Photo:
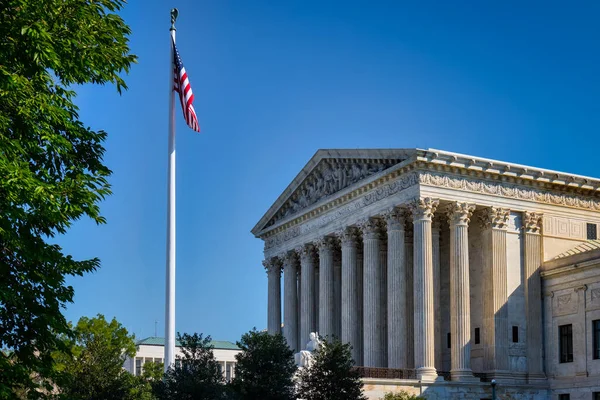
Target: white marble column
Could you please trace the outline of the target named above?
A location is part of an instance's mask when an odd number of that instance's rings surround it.
[[[414,335],[415,343],[414,347],[415,361],[415,367],[417,371],[417,379],[424,381],[434,381],[437,377],[435,366],[435,331],[434,296],[433,263],[433,252],[431,227],[433,215],[439,202],[430,198],[416,200],[409,205],[413,214],[414,236],[414,271],[413,275],[414,289]]]
[[[434,332],[435,354],[435,366],[436,370],[443,370],[442,361],[442,342],[441,319],[441,306],[440,302],[441,290],[440,250],[440,221],[434,219],[432,222],[432,247],[433,269],[434,306]]]
[[[407,367],[411,369],[415,367],[414,350],[414,297],[413,274],[414,270],[413,263],[413,236],[414,232],[411,213],[409,211],[405,216],[405,252],[406,288],[406,332],[407,350],[406,354],[407,362]]]
[[[364,366],[364,293],[364,245],[361,231],[357,229],[357,271],[357,284],[358,306],[359,310],[358,317],[358,329],[360,336],[358,344],[359,351],[358,352],[359,358],[355,360],[357,365]]]
[[[483,343],[484,349],[484,369],[490,378],[499,379],[507,378],[509,373],[508,313],[507,280],[507,229],[510,210],[503,208],[490,207],[482,211],[479,215],[482,229],[483,257],[484,305]]]
[[[388,368],[404,369],[409,367],[407,366],[406,311],[406,271],[405,248],[405,231],[404,227],[405,223],[403,212],[394,208],[383,215],[387,224],[388,239],[387,264],[387,330],[388,338],[387,342],[388,362]]]
[[[387,231],[385,221],[380,220],[380,241],[379,245],[380,253],[380,259],[381,277],[379,289],[380,293],[380,303],[382,319],[381,346],[383,350],[381,367],[388,367],[387,340],[388,329],[387,324]]]
[[[264,261],[263,264],[267,271],[268,279],[268,318],[267,329],[268,333],[273,335],[281,333],[281,262],[277,257],[273,257]]]
[[[316,331],[315,300],[315,262],[314,247],[311,243],[300,247],[296,251],[300,254],[301,266],[301,295],[300,299],[301,303],[300,324],[300,341],[299,345],[301,349],[305,349],[308,342],[310,333]]]
[[[369,219],[359,225],[363,233],[364,252],[363,307],[363,325],[364,333],[363,350],[364,366],[369,367],[383,367],[383,353],[385,350],[382,346],[383,342],[382,338],[383,316],[381,305],[381,282],[383,278],[382,273],[380,254],[380,226],[377,220]]]
[[[469,271],[468,226],[472,214],[475,208],[473,204],[458,202],[453,202],[447,209],[448,222],[450,226],[450,243],[451,323],[451,376],[452,380],[463,381],[476,380],[473,376],[470,364],[471,350],[470,294]]]
[[[299,260],[297,254],[293,251],[285,253],[281,258],[283,259],[284,283],[284,322],[283,333],[288,345],[295,353],[299,351],[298,340],[298,293],[297,291],[298,285],[297,281]]]
[[[345,343],[349,343],[352,347],[352,357],[356,365],[360,365],[360,341],[361,339],[359,319],[360,315],[359,304],[359,281],[357,271],[357,239],[355,229],[348,228],[336,233],[341,242],[342,263],[341,274],[341,340]]]
[[[525,302],[526,315],[528,380],[533,382],[545,379],[543,364],[542,341],[540,337],[542,330],[542,318],[541,285],[540,269],[542,261],[542,237],[541,235],[543,215],[541,213],[529,212],[523,212],[524,252],[524,280]]]
[[[327,237],[323,237],[315,243],[319,253],[319,334],[324,337],[332,338],[334,334],[334,285],[333,242],[331,238]]]
[[[341,339],[341,310],[342,290],[341,286],[342,280],[342,259],[341,252],[337,238],[336,238],[335,242],[333,262],[334,268],[334,314],[333,316],[334,320],[333,324],[334,328],[334,336]]]

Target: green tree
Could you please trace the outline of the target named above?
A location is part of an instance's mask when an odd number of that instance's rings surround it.
[[[331,341],[324,339],[315,355],[314,362],[310,367],[302,369],[298,378],[298,397],[304,400],[367,400],[363,393],[363,384],[358,374],[353,368],[353,360],[351,354],[351,346],[336,339]]]
[[[123,369],[123,364],[126,356],[133,357],[136,352],[134,337],[115,319],[109,322],[101,314],[94,318],[82,317],[73,330],[73,338],[66,339],[68,351],[54,353],[56,373],[55,378],[55,383],[58,387],[61,398],[72,400],[94,399],[98,400],[121,399],[132,399],[134,393],[143,389],[139,378],[134,377]]]
[[[68,333],[68,324],[61,312],[62,307],[73,300],[73,288],[65,284],[65,276],[80,276],[99,267],[99,259],[75,260],[50,240],[56,235],[65,233],[75,220],[88,217],[98,223],[105,222],[99,211],[99,202],[111,192],[107,179],[111,172],[103,163],[105,132],[87,128],[79,118],[73,86],[89,83],[98,84],[114,84],[119,92],[127,87],[121,75],[128,72],[136,57],[130,53],[128,42],[130,29],[118,14],[125,0],[2,0],[0,7],[0,324],[0,349],[10,349],[14,359],[0,353],[0,398],[9,397],[16,388],[31,392],[31,397],[42,396],[34,391],[52,370],[51,351],[61,345],[57,336]]]
[[[243,335],[237,345],[242,351],[235,356],[237,361],[235,376],[231,384],[232,390],[240,400],[286,400],[295,399],[293,376],[296,370],[292,353],[282,335],[271,335],[265,332],[259,332],[255,329]]]
[[[178,333],[177,338],[181,345],[182,356],[178,356],[175,364],[166,373],[163,381],[157,383],[156,388],[157,397],[162,400],[213,400],[222,399],[225,394],[225,383],[220,366],[214,355],[210,336],[203,338],[202,334],[185,334],[181,335]]]

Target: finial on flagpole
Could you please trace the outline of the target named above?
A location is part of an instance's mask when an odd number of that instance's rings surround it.
[[[171,25],[170,30],[176,30],[175,25],[176,20],[178,16],[178,10],[177,8],[173,8],[170,13],[171,15]]]

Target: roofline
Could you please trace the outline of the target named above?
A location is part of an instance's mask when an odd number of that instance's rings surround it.
[[[488,172],[503,175],[519,177],[528,180],[535,180],[572,187],[600,191],[600,179],[591,177],[513,163],[430,148],[426,149],[416,148],[405,148],[401,149],[319,149],[285,189],[253,228],[251,232],[255,237],[260,238],[263,229],[268,222],[302,182],[322,159],[338,156],[342,158],[352,158],[352,152],[370,152],[369,157],[359,157],[357,153],[355,158],[377,158],[385,156],[389,157],[400,152],[415,153],[403,162],[407,165],[420,161],[435,164]]]
[[[252,229],[251,233],[258,237],[264,226],[275,214],[299,185],[307,178],[321,160],[328,158],[346,158],[369,159],[377,159],[398,156],[401,151],[406,153],[416,151],[421,149],[409,148],[400,148],[388,149],[382,148],[366,149],[356,148],[354,149],[349,148],[345,149],[318,149],[315,153],[290,183],[282,192],[271,206]],[[358,154],[353,155],[351,152],[368,152],[367,156],[358,156]],[[416,157],[412,157],[416,160]]]
[[[543,263],[541,273],[542,277],[553,275],[594,266],[600,264],[600,248],[580,253],[567,256],[550,260]]]

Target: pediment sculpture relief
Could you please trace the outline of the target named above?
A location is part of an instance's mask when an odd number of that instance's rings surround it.
[[[280,220],[292,215],[324,198],[333,194],[371,175],[378,173],[402,161],[403,160],[348,160],[350,161],[331,159],[327,159],[320,162],[309,175],[295,191],[290,198],[280,209],[268,225],[269,227]]]

